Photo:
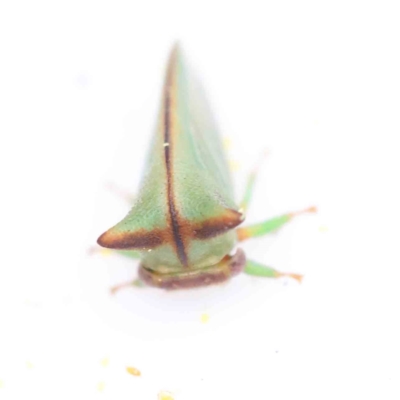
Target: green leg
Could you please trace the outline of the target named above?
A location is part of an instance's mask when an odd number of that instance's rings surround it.
[[[114,295],[120,290],[129,287],[133,286],[134,287],[145,287],[146,285],[138,278],[136,278],[136,279],[121,283],[110,288],[110,292],[113,296]]]
[[[306,213],[312,213],[316,212],[316,207],[309,207],[309,208],[295,212],[285,214],[260,223],[249,226],[248,227],[238,228],[237,231],[238,240],[241,241],[251,238],[265,235],[273,232],[277,230],[291,220],[296,216]]]
[[[117,250],[105,248],[98,246],[91,246],[88,251],[89,255],[97,254],[101,255],[106,256],[113,254],[118,254],[131,259],[140,259],[140,253],[136,251],[130,250]]]
[[[140,259],[140,253],[135,251],[129,250],[115,250],[98,247],[93,246],[93,247],[89,249],[89,254],[99,254],[105,256],[115,253],[131,259]],[[113,295],[121,289],[132,286],[137,287],[141,287],[145,286],[143,282],[137,278],[133,280],[116,285],[110,288],[110,291]]]
[[[240,208],[242,212],[246,212],[248,209],[254,190],[255,182],[262,162],[268,153],[265,151],[256,166],[249,175],[248,178],[246,185],[244,196],[242,201],[240,204]]]
[[[132,259],[140,259],[141,257],[140,253],[136,251],[132,250],[111,250],[114,252],[118,254],[123,256],[124,257]]]
[[[296,280],[300,283],[303,277],[302,275],[294,273],[286,273],[278,271],[272,268],[251,260],[247,260],[244,272],[245,273],[252,276],[262,277],[275,278],[283,277],[285,276],[290,277]]]
[[[136,278],[136,279],[121,283],[110,288],[110,292],[113,296],[115,294],[120,290],[129,287],[133,286],[136,287],[141,287],[145,286],[143,282],[140,279]],[[135,251],[129,250],[112,250],[112,252],[114,252],[125,257],[132,259],[140,259],[140,253]],[[101,250],[105,250],[107,249],[103,249]]]

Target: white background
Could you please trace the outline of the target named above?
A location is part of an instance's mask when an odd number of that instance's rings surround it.
[[[0,359],[0,399],[59,398],[156,399],[161,389],[171,391],[176,399],[343,399],[368,398],[396,399],[400,398],[399,293],[399,108],[400,104],[399,11],[395,1],[184,1],[2,1],[0,8],[0,169],[1,178]],[[107,288],[136,275],[136,263],[113,256],[86,256],[86,251],[102,232],[125,215],[128,205],[105,188],[108,181],[135,192],[148,143],[154,127],[166,59],[170,46],[178,39],[206,87],[223,135],[233,143],[228,155],[237,165],[234,175],[239,195],[246,175],[265,147],[272,152],[260,173],[248,221],[255,221],[315,204],[319,209],[318,215],[300,217],[273,236],[244,245],[249,257],[284,270],[305,273],[303,285],[285,279],[273,281],[240,276],[225,286],[169,294],[155,289],[138,290],[128,289],[111,298]],[[124,370],[128,365],[140,369],[141,377],[131,376]]]

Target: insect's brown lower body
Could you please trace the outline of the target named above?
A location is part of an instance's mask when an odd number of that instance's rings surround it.
[[[185,289],[206,286],[224,282],[243,271],[246,263],[246,256],[242,249],[238,249],[236,253],[232,256],[227,255],[217,264],[204,269],[188,271],[188,272],[169,274],[164,274],[146,269],[142,264],[139,269],[139,277],[141,281],[150,286],[171,290],[180,289]]]

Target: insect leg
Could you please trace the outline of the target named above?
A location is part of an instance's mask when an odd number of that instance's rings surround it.
[[[265,235],[266,234],[271,233],[277,230],[291,220],[296,216],[306,213],[316,212],[316,207],[310,207],[300,211],[288,213],[268,220],[263,222],[246,227],[238,228],[237,231],[238,240],[241,241],[251,238]]]
[[[132,286],[136,287],[140,287],[145,286],[141,280],[137,278],[138,279],[136,279],[121,283],[110,288],[110,293],[113,295],[120,290],[124,288]],[[140,259],[140,253],[135,251],[129,250],[111,250],[114,252],[125,257],[132,259]]]
[[[136,251],[132,250],[111,250],[114,252],[125,257],[133,259],[140,259],[141,257],[140,253]]]
[[[243,272],[249,275],[254,276],[260,277],[277,278],[286,276],[287,277],[291,277],[301,283],[303,276],[299,274],[293,273],[287,273],[278,271],[270,267],[257,262],[251,260],[247,260],[246,265]]]
[[[93,246],[88,249],[88,253],[89,255],[96,254],[107,256],[111,254],[118,254],[128,258],[135,259],[140,259],[140,255],[138,252],[131,250],[117,250],[105,248],[97,246]]]
[[[133,286],[134,287],[142,287],[146,286],[140,279],[136,278],[136,279],[130,281],[124,282],[120,284],[114,286],[110,288],[110,292],[113,296],[114,295],[120,290],[129,287]]]
[[[143,282],[140,279],[136,278],[136,279],[121,283],[110,288],[110,293],[113,295],[121,289],[132,286],[137,287],[141,287],[145,286]],[[112,250],[118,254],[131,259],[140,259],[140,253],[130,250]]]
[[[118,254],[131,259],[140,259],[140,253],[132,250],[118,250],[103,248],[98,246],[94,246],[89,249],[89,255],[95,254],[99,254],[105,256],[112,254]],[[126,287],[133,286],[140,287],[145,286],[141,280],[137,279],[119,284],[112,287],[110,289],[111,294],[114,294],[121,289]]]
[[[264,151],[261,158],[260,159],[257,164],[250,173],[248,177],[244,194],[244,196],[241,203],[240,204],[240,209],[244,212],[246,212],[249,206],[253,193],[256,179],[262,162],[265,158],[268,153],[267,151]]]

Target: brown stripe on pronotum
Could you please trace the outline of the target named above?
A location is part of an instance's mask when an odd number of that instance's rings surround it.
[[[171,108],[173,105],[173,98],[174,82],[173,78],[176,66],[177,49],[176,46],[172,53],[169,63],[166,77],[164,93],[164,149],[166,169],[167,179],[167,199],[174,243],[175,248],[179,259],[184,267],[188,267],[188,257],[186,253],[185,247],[180,230],[179,217],[175,203],[173,188],[173,169],[171,160],[173,148],[172,139],[173,124],[171,112]]]
[[[129,233],[130,232],[116,233],[109,230],[104,233],[98,238],[97,243],[101,246],[106,248],[117,249],[152,249],[166,242],[166,234],[165,230],[157,229],[158,230],[146,231],[142,230]]]
[[[171,236],[171,227],[161,229],[154,229],[150,231],[142,230],[131,232],[123,232],[119,233],[111,230],[104,232],[98,239],[98,244],[106,248],[126,250],[131,249],[153,249],[163,244],[170,243],[176,246],[176,241],[174,233]],[[233,209],[227,209],[222,216],[213,218],[200,222],[190,222],[186,220],[179,219],[178,231],[181,242],[181,235],[188,239],[190,238],[202,240],[214,237],[234,228],[243,222],[243,214]]]
[[[243,222],[244,218],[242,213],[232,209],[227,209],[223,215],[221,216],[209,219],[202,222],[198,222],[193,228],[193,237],[197,239],[206,239],[214,237],[234,228]]]

